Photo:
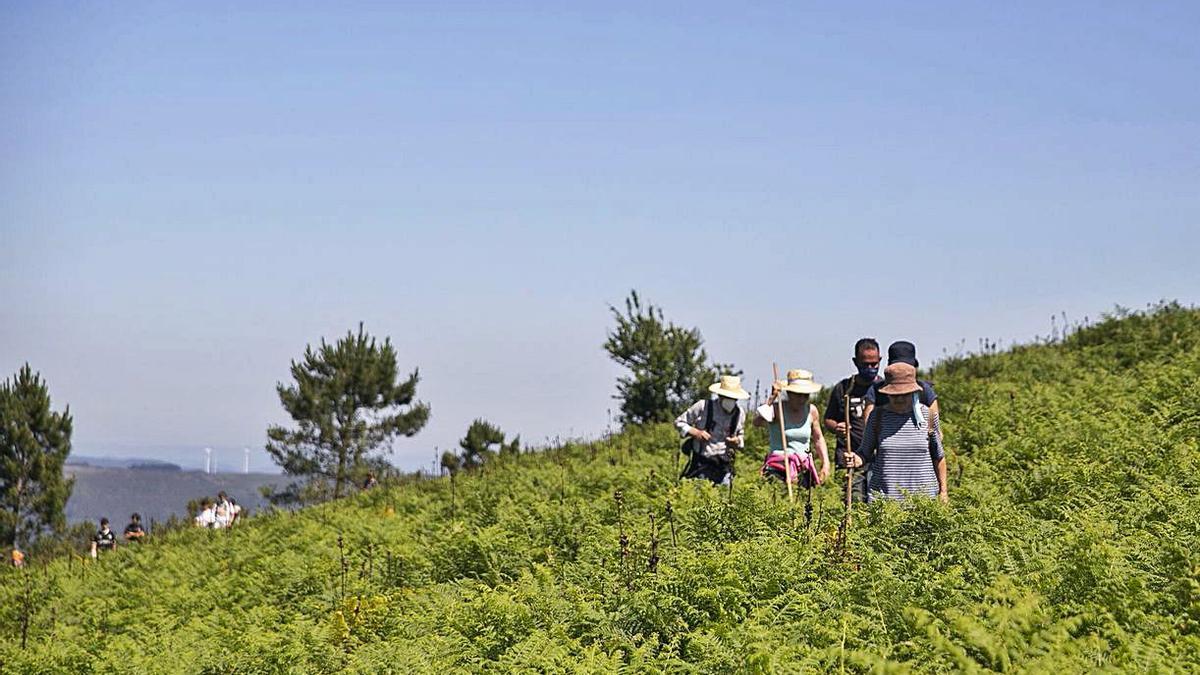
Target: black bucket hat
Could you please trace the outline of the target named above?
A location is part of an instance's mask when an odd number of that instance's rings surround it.
[[[911,342],[905,341],[898,341],[891,344],[888,349],[888,364],[905,363],[915,368],[919,368],[919,364],[916,354],[916,347]]]

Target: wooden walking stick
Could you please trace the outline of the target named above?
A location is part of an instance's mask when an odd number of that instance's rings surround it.
[[[783,394],[784,390],[782,388],[776,397],[777,411],[777,420],[779,425],[781,446],[785,468],[785,481],[787,485],[788,497],[791,504],[795,504],[795,496],[792,481],[792,473],[790,459],[787,452],[787,445],[786,430],[784,421]],[[773,382],[778,382],[779,378],[777,364],[773,362]]]
[[[844,514],[838,537],[840,548],[844,547],[851,519],[854,472],[853,460],[846,459],[847,476],[844,500]],[[844,406],[844,420],[846,428],[845,434],[847,454],[852,453],[851,421],[850,404],[850,390],[846,389],[843,400]]]

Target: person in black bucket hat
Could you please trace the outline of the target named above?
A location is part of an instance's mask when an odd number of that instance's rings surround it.
[[[920,367],[915,345],[908,341],[894,341],[888,348],[888,365],[899,363],[904,363],[911,366],[915,369]],[[934,415],[940,415],[940,410],[937,399],[937,394],[931,381],[918,379],[917,381],[921,388],[919,392],[919,402],[929,408]],[[868,417],[876,404],[883,405],[888,404],[888,395],[879,391],[883,383],[877,383],[869,389],[864,397],[866,404],[864,412],[864,418]]]

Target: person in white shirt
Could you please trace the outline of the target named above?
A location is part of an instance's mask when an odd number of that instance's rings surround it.
[[[207,528],[215,528],[217,523],[214,505],[206,499],[201,504],[202,509],[195,519],[195,526]]]

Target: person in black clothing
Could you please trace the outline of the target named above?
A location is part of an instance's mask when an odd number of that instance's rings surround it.
[[[888,365],[899,363],[905,363],[915,368],[919,368],[915,345],[907,341],[897,341],[890,345],[888,351]],[[919,403],[928,407],[933,416],[939,416],[940,411],[937,400],[937,395],[931,382],[918,379],[917,383],[921,386],[921,390],[917,392]],[[889,396],[878,391],[881,384],[876,382],[865,395],[866,407],[864,413],[864,420],[869,416],[875,405],[887,405]]]
[[[91,547],[91,554],[92,558],[97,558],[99,550],[110,551],[114,551],[117,547],[117,541],[115,533],[109,527],[109,520],[105,517],[100,519],[100,528],[97,533],[93,536]]]
[[[123,535],[126,541],[140,543],[146,535],[146,533],[141,523],[141,519],[139,513],[132,513],[130,522],[124,530]]]
[[[879,343],[873,338],[862,338],[855,343],[853,362],[858,370],[855,374],[840,381],[833,387],[824,418],[825,427],[837,434],[836,464],[839,471],[846,471],[847,432],[855,449],[862,441],[867,415],[867,395],[882,380],[878,375],[881,360]],[[852,486],[852,499],[856,502],[865,502],[869,467],[861,468],[861,460],[854,456],[856,470]],[[846,426],[847,394],[849,398],[850,428]]]

